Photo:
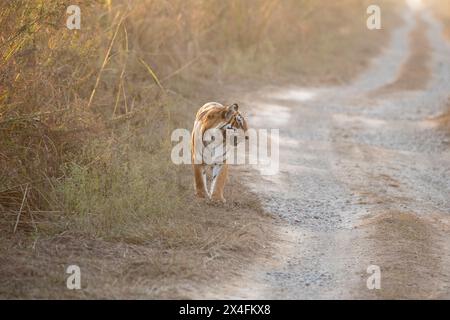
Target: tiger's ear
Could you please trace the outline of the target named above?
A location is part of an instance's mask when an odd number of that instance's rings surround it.
[[[237,103],[235,103],[233,104],[227,108],[231,109],[236,112],[238,111],[239,107]]]
[[[237,103],[235,103],[227,107],[225,111],[223,112],[223,116],[226,120],[227,121],[231,120],[232,117],[235,112],[237,112],[239,107]]]

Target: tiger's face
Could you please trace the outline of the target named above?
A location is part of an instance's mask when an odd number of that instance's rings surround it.
[[[223,132],[224,138],[226,137],[226,131],[229,130],[235,133],[242,133],[245,139],[248,140],[248,133],[247,135],[248,127],[247,122],[245,118],[240,114],[238,104],[234,103],[226,108],[222,113],[222,117],[225,122],[220,128]],[[237,146],[239,142],[239,135],[234,135],[232,142],[234,146]]]

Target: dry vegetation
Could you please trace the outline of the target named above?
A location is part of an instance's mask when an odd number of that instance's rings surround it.
[[[229,203],[224,206],[196,202],[192,194],[190,168],[174,166],[170,161],[170,133],[173,128],[190,128],[196,108],[209,99],[226,102],[231,93],[259,85],[295,79],[298,83],[338,82],[347,80],[368,63],[369,58],[378,51],[386,37],[386,32],[368,32],[365,26],[365,8],[373,1],[357,0],[332,1],[288,0],[223,1],[213,0],[78,1],[82,13],[81,31],[65,29],[66,8],[75,1],[59,0],[3,0],[0,11],[0,280],[0,297],[180,297],[195,289],[191,284],[216,277],[228,276],[250,261],[251,257],[271,239],[267,220],[255,198],[235,180],[228,192]],[[84,289],[81,293],[66,290],[64,269],[70,262],[82,266]],[[391,24],[388,12],[383,16],[387,25]]]

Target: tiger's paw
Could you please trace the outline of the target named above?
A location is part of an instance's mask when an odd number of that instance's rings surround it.
[[[196,192],[195,195],[197,198],[204,199],[209,198],[209,196],[204,192]]]
[[[212,195],[211,197],[211,201],[215,202],[226,203],[226,199],[223,196],[219,195]]]

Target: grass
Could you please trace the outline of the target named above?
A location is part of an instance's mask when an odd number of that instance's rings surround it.
[[[182,297],[214,278],[230,277],[246,266],[264,248],[266,253],[273,236],[270,226],[274,222],[263,211],[256,197],[233,176],[226,192],[229,202],[225,206],[195,201],[190,167],[176,166],[170,162],[170,133],[175,128],[190,128],[197,108],[207,100],[227,101],[233,95],[249,91],[261,85],[289,82],[305,84],[333,83],[347,81],[365,66],[386,40],[387,31],[370,33],[365,27],[365,9],[371,1],[347,0],[332,4],[327,1],[295,0],[220,1],[216,0],[186,1],[182,0],[166,1],[79,1],[82,14],[81,31],[65,29],[65,10],[73,1],[18,0],[7,4],[0,10],[0,207],[1,217],[0,296],[9,298]],[[64,267],[76,262],[83,268],[83,292],[66,291]],[[386,26],[392,25],[392,14],[386,13]],[[382,2],[391,8],[392,2]]]

